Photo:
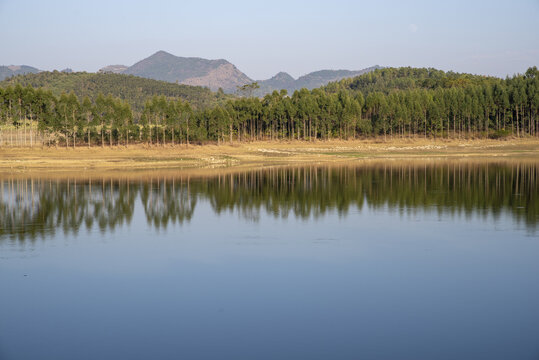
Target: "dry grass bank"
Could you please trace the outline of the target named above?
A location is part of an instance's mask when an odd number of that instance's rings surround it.
[[[188,168],[192,169],[232,167],[239,168],[273,165],[346,162],[369,159],[477,158],[510,157],[525,158],[532,161],[539,161],[539,139],[500,140],[450,140],[400,139],[386,142],[379,140],[330,141],[306,142],[302,141],[284,142],[261,142],[220,145],[164,146],[135,145],[127,147],[57,148],[0,148],[0,174],[31,171],[106,171],[111,170]]]

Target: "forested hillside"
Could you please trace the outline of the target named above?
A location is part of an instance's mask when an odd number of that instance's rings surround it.
[[[75,146],[81,143],[106,145],[146,142],[152,144],[171,144],[208,141],[223,142],[264,140],[315,140],[364,138],[375,136],[385,138],[397,137],[488,138],[534,136],[538,135],[539,89],[539,71],[534,67],[521,74],[506,79],[450,73],[429,69],[384,69],[310,91],[305,88],[289,96],[286,91],[274,92],[262,98],[232,98],[215,101],[212,107],[193,106],[183,97],[174,97],[174,93],[154,97],[136,105],[142,111],[133,111],[126,97],[101,96],[80,98],[74,93],[57,95],[50,91],[17,85],[0,88],[0,129],[9,130],[12,138],[14,133],[27,144],[27,132],[38,132],[46,142]],[[4,136],[2,145],[21,144],[20,140],[8,142]],[[124,88],[112,82],[110,88]],[[210,99],[221,96],[210,94]],[[67,80],[71,74],[63,74]],[[84,82],[85,89],[91,88]]]
[[[63,93],[73,92],[79,99],[88,96],[91,100],[95,101],[100,93],[106,95],[111,95],[128,102],[134,111],[142,111],[145,101],[155,96],[164,96],[168,98],[177,98],[189,101],[195,109],[214,106],[226,97],[222,94],[214,93],[206,88],[177,84],[138,77],[131,75],[108,73],[88,73],[84,72],[68,73],[56,71],[52,72],[42,72],[35,74],[28,74],[13,77],[0,82],[0,88],[19,84],[24,87],[28,86],[50,90],[55,96],[59,96]]]
[[[441,136],[468,134],[495,137],[511,135],[521,136],[525,133],[537,135],[537,115],[539,104],[539,77],[537,67],[530,68],[523,74],[519,74],[507,79],[442,71],[434,69],[405,67],[403,68],[385,68],[351,79],[345,79],[328,85],[323,89],[330,94],[346,94],[364,103],[363,110],[368,120],[367,125],[372,127],[375,133],[408,135]]]
[[[465,87],[473,85],[481,85],[489,82],[493,83],[500,82],[499,78],[468,74],[464,73],[446,72],[440,70],[429,68],[420,68],[403,67],[399,68],[379,68],[360,76],[347,78],[327,85],[326,90],[333,92],[339,89],[344,89],[352,91],[359,91],[366,95],[372,92],[381,92],[387,94],[396,90],[428,89],[433,90],[437,88]]]

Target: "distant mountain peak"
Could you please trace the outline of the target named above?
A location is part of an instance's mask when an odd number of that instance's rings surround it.
[[[229,93],[235,93],[238,87],[254,81],[238,69],[235,65],[224,59],[211,60],[198,57],[180,57],[163,50],[159,50],[148,57],[139,61],[130,67],[126,67],[122,65],[109,65],[99,70],[100,73],[123,73],[151,79],[181,84],[206,87],[216,91],[220,88]],[[378,64],[372,67],[357,71],[343,70],[320,70],[302,76],[296,79],[286,72],[280,72],[269,79],[257,81],[260,87],[254,94],[258,96],[262,96],[275,90],[285,89],[290,93],[303,88],[311,89],[327,85],[329,82],[338,81],[344,78],[354,77],[379,68]]]
[[[291,93],[302,88],[312,89],[324,86],[333,81],[337,81],[345,78],[354,77],[377,69],[380,66],[375,66],[360,70],[355,71],[345,70],[321,70],[309,73],[300,77],[296,80],[286,72],[280,72],[268,80],[264,80],[258,81],[260,89],[256,91],[256,96],[261,96],[276,90],[286,89],[290,93]]]
[[[207,87],[213,90],[221,88],[228,92],[233,92],[237,87],[253,81],[239,70],[231,63],[223,59],[211,60],[195,57],[179,57],[161,50],[131,66],[122,73],[148,78],[170,82]]]
[[[172,54],[163,50],[160,50],[155,53],[144,59],[141,61],[150,60],[156,60],[154,59],[169,61],[185,60],[187,59],[194,60],[211,62],[212,63],[226,64],[230,63],[227,60],[223,59],[206,59],[199,57],[183,57]]]
[[[295,80],[291,75],[286,72],[279,72],[271,78],[271,80],[288,81],[295,81]]]
[[[148,57],[147,59],[155,57],[176,57],[176,56],[163,50],[160,50],[156,52]]]
[[[40,70],[36,68],[30,66],[24,65],[11,65],[7,66],[0,66],[0,81],[12,76],[25,74],[30,73],[36,73],[40,72]]]

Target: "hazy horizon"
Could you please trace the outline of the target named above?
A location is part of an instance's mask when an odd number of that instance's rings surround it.
[[[96,1],[91,4],[81,4],[58,0],[49,2],[0,0],[0,20],[9,31],[0,56],[0,65],[28,65],[44,70],[71,68],[75,71],[94,72],[105,66],[119,64],[129,66],[161,50],[177,56],[228,60],[252,79],[267,79],[282,71],[296,78],[313,71],[328,69],[359,70],[376,65],[391,66],[433,67],[443,70],[503,77],[524,72],[529,66],[539,65],[539,27],[536,21],[539,10],[539,2],[533,0],[478,2],[457,1],[451,4],[432,4],[424,0],[405,4],[393,0],[380,5],[371,3],[337,0],[330,6],[320,1],[273,2],[270,6],[244,1],[221,2],[211,1],[207,3],[158,1],[153,3],[120,1],[114,2]]]

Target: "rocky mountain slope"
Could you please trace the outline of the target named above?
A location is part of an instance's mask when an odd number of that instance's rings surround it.
[[[159,51],[149,57],[138,62],[132,66],[126,69],[123,73],[152,79],[189,85],[203,86],[215,90],[221,88],[226,92],[235,92],[237,87],[253,81],[250,78],[240,71],[231,63],[223,59],[217,60],[209,60],[200,58],[184,57],[178,57],[163,51]]]
[[[121,65],[108,65],[110,66],[106,66],[98,70],[98,73],[113,73],[118,74],[122,73],[129,68],[127,67],[129,66]]]
[[[158,52],[121,71],[121,66],[109,66],[99,70],[103,72],[117,72],[147,78],[182,84],[207,87],[214,91],[220,88],[229,93],[236,93],[238,87],[254,81],[225,59],[209,60],[201,58],[185,57],[179,57],[163,51]],[[354,77],[379,68],[377,65],[366,69],[356,71],[342,70],[323,70],[310,73],[296,79],[284,72],[280,72],[270,79],[257,81],[260,88],[253,93],[257,96],[263,96],[276,90],[286,89],[291,94],[296,90],[303,88],[312,89],[326,85],[330,82],[336,81],[349,77]]]
[[[254,81],[231,63],[224,59],[212,60],[194,57],[179,57],[163,51],[159,51],[131,66],[119,65],[111,65],[101,68],[97,73],[106,74],[120,74],[133,75],[138,77],[186,85],[205,87],[214,91],[221,89],[226,93],[237,93],[237,88]],[[379,65],[357,71],[341,70],[323,70],[310,73],[295,79],[287,73],[281,72],[269,79],[256,81],[260,87],[252,93],[256,96],[263,96],[276,90],[286,89],[290,95],[295,91],[304,88],[311,90],[345,78],[350,78],[378,69]],[[28,66],[0,66],[0,81],[14,75],[33,73],[39,73],[38,69]]]

